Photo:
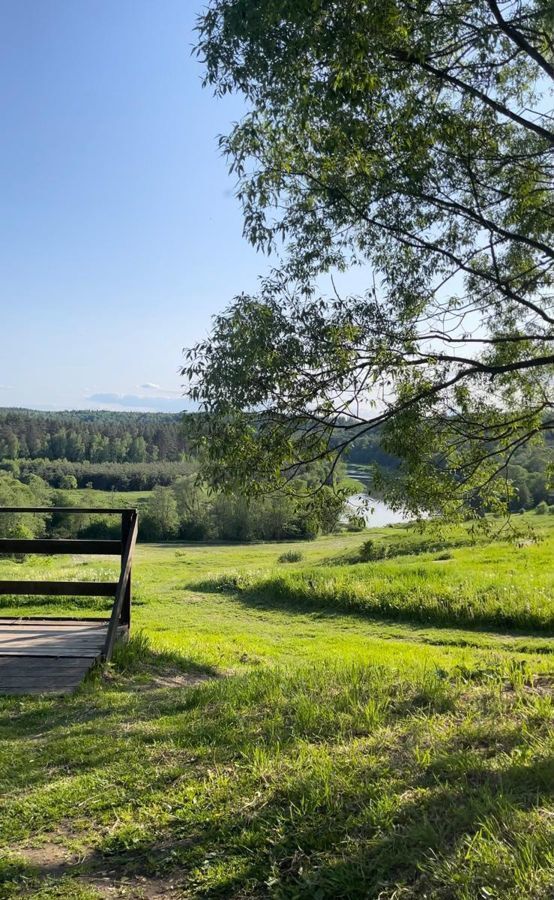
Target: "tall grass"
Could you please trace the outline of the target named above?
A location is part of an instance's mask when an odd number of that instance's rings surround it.
[[[415,559],[411,556],[349,566],[315,567],[300,570],[262,574],[254,572],[227,573],[212,580],[211,589],[234,592],[243,603],[275,605],[287,608],[326,608],[435,625],[531,630],[550,633],[554,630],[554,569],[549,561],[550,548],[537,545],[517,547],[513,543],[464,549],[437,555],[423,554]]]

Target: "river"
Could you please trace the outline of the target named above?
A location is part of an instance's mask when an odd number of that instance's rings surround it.
[[[409,521],[409,517],[400,511],[393,510],[383,501],[371,498],[367,493],[358,493],[349,497],[348,502],[349,512],[363,517],[368,527],[379,527]],[[353,464],[347,467],[347,474],[365,485],[369,485],[371,478],[366,467]]]

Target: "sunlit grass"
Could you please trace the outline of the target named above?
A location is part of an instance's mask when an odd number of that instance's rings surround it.
[[[67,898],[87,900],[104,896],[107,884],[127,897],[152,896],[159,881],[174,898],[446,898],[549,899],[554,891],[554,730],[552,621],[554,522],[540,522],[544,540],[453,546],[444,560],[438,552],[367,563],[354,562],[367,535],[340,535],[311,543],[238,546],[138,546],[134,577],[133,642],[119,650],[110,671],[93,673],[73,697],[0,698],[0,897]],[[0,577],[111,578],[118,564],[96,558],[47,560],[37,557],[22,564],[4,561]],[[4,607],[1,614],[98,615],[98,606],[85,600],[46,598],[46,604]],[[382,529],[374,539],[414,546],[419,536],[406,529]],[[304,559],[280,564],[279,555],[300,549]]]

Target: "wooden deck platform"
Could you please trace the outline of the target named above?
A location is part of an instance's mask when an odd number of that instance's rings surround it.
[[[0,596],[69,596],[114,597],[110,618],[96,619],[0,617],[0,694],[68,693],[77,686],[97,660],[110,661],[116,641],[129,634],[131,619],[131,573],[133,552],[138,532],[138,515],[135,509],[56,507],[0,507],[0,513],[15,517],[40,514],[47,517],[53,514],[84,515],[102,513],[121,517],[121,540],[107,540],[37,538],[28,540],[15,537],[0,538],[0,555],[46,554],[51,555],[84,554],[120,555],[120,571],[118,580],[113,582],[84,581],[60,581],[0,580]]]
[[[0,694],[57,693],[67,693],[75,689],[95,662],[101,658],[106,639],[109,620],[30,619],[0,618]],[[119,628],[117,637],[123,637],[125,629]]]

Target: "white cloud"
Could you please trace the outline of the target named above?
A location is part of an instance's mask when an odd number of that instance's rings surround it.
[[[142,389],[154,392],[157,396],[169,398],[174,397],[182,397],[183,395],[182,391],[165,388],[157,384],[151,382],[147,382],[138,386],[141,390]]]
[[[183,411],[188,407],[190,410],[190,404],[181,396],[176,397],[146,396],[131,394],[105,393],[94,393],[86,397],[87,401],[96,405],[100,408],[121,409],[132,411],[164,412],[175,413]]]

